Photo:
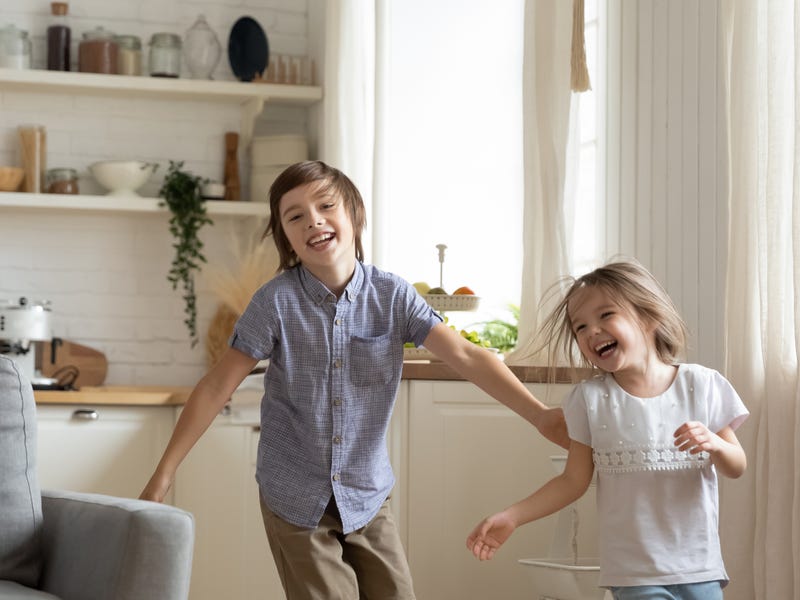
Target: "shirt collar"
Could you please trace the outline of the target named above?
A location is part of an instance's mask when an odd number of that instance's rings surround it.
[[[299,279],[304,289],[318,305],[329,299],[333,296],[332,292],[304,266],[301,264],[297,266]],[[345,289],[343,295],[348,301],[353,302],[362,288],[365,279],[364,266],[360,261],[356,261],[353,275],[350,280]]]

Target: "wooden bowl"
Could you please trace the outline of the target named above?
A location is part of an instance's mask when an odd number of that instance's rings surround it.
[[[17,191],[21,184],[24,176],[24,169],[17,167],[10,167],[0,166],[0,191],[11,192]]]

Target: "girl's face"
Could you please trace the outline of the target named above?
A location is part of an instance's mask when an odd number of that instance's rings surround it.
[[[355,259],[354,233],[351,219],[340,195],[319,193],[325,182],[312,182],[295,188],[284,194],[280,201],[279,208],[281,225],[299,261],[311,270],[354,265]]]
[[[572,331],[582,355],[599,369],[611,373],[619,373],[633,369],[638,372],[646,369],[650,358],[655,356],[653,332],[635,316],[632,309],[621,305],[613,299],[601,288],[592,286],[578,290],[569,301],[567,309],[572,326]]]

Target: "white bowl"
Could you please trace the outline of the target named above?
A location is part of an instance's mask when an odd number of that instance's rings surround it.
[[[125,161],[103,161],[94,163],[89,166],[89,170],[97,182],[109,191],[108,195],[127,197],[138,197],[139,195],[136,191],[147,182],[156,169],[157,164],[133,160]]]

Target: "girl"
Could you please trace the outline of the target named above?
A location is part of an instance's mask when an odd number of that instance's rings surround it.
[[[557,352],[565,352],[574,368],[576,345],[585,366],[593,366],[602,373],[577,385],[565,401],[564,410],[571,441],[565,470],[530,496],[481,522],[467,537],[467,546],[480,561],[490,559],[518,526],[556,512],[584,494],[596,468],[601,586],[610,588],[615,599],[720,599],[728,578],[722,561],[718,531],[717,474],[737,479],[746,468],[746,458],[734,432],[749,414],[731,385],[718,372],[698,365],[676,363],[685,348],[685,326],[673,303],[654,277],[634,260],[610,263],[573,281],[563,298],[542,326],[552,365]]]
[[[226,353],[192,391],[162,458],[140,497],[161,502],[173,482],[178,465],[259,360],[269,359],[261,408],[261,430],[256,471],[265,529],[287,599],[413,599],[414,595],[408,566],[387,501],[394,482],[387,452],[386,433],[400,379],[404,342],[421,344],[530,422],[548,437],[566,446],[566,430],[560,409],[546,409],[499,359],[450,330],[407,281],[363,263],[361,236],[366,214],[360,192],[343,173],[321,162],[303,162],[288,167],[271,186],[268,232],[277,245],[282,272],[258,290],[236,325]]]

